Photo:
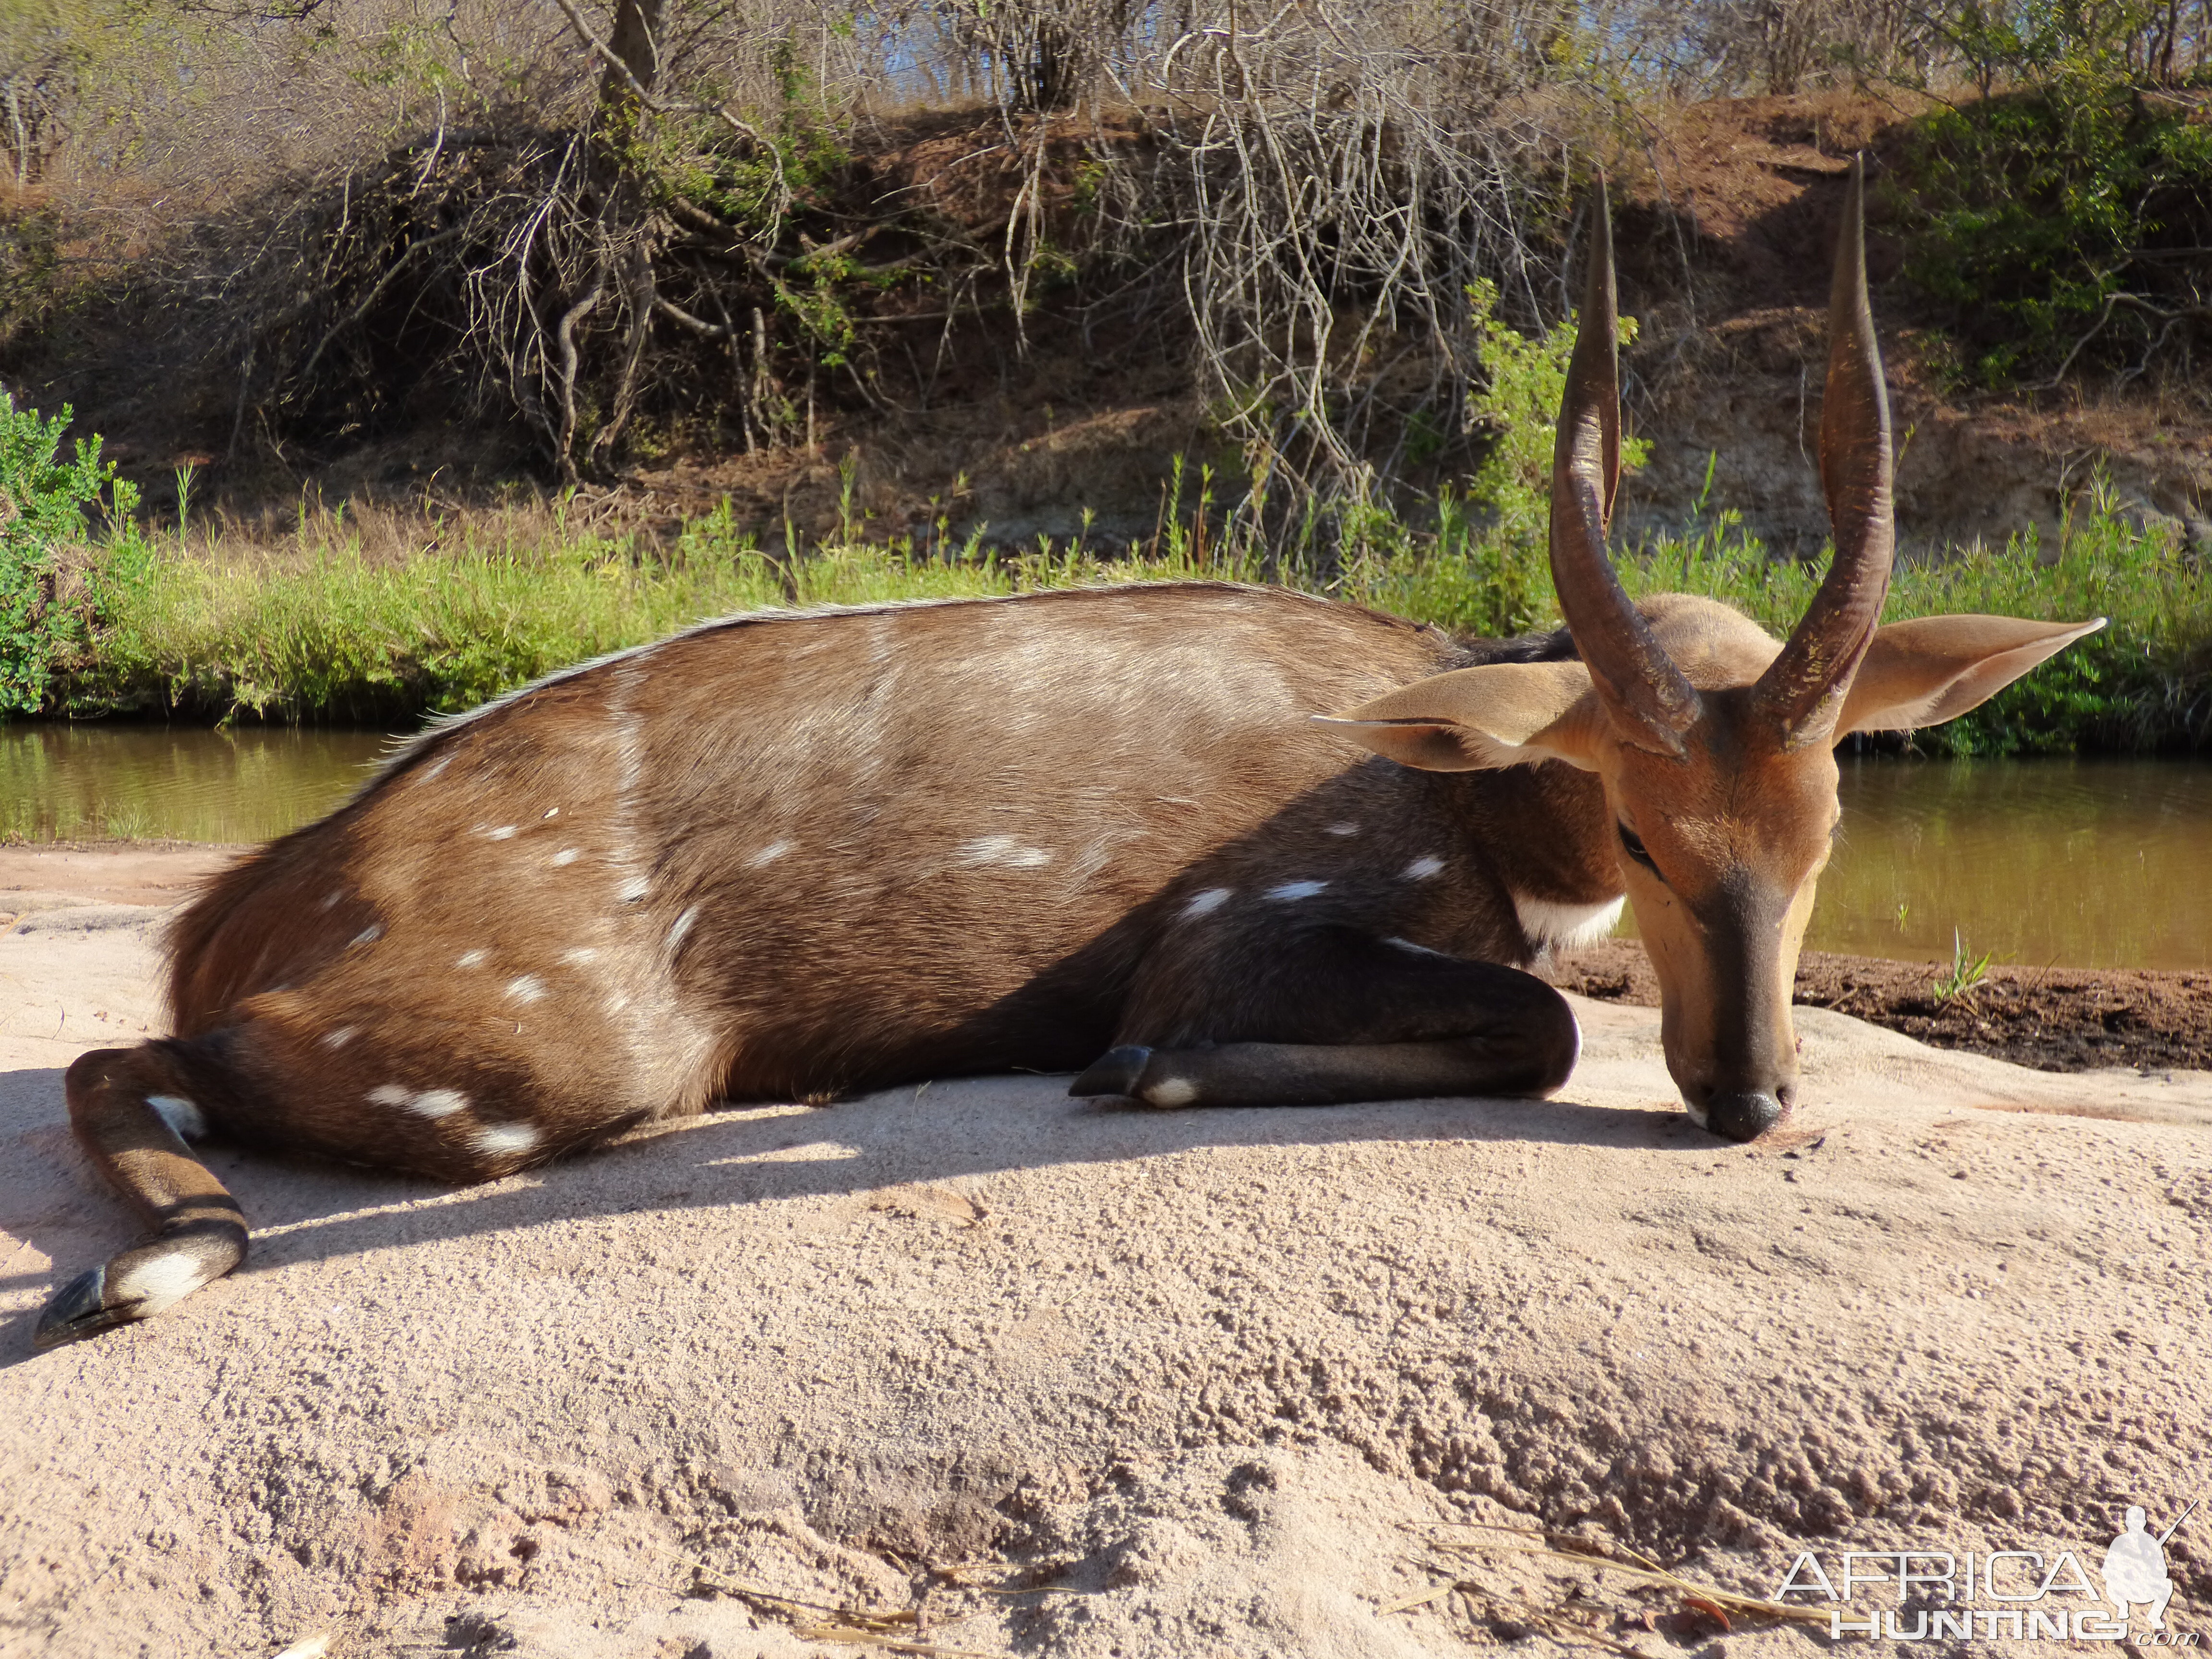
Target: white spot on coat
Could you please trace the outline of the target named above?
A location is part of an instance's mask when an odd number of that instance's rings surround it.
[[[465,969],[476,968],[483,964],[487,958],[487,952],[482,949],[473,949],[464,953],[456,959],[456,967]]]
[[[343,1047],[356,1033],[356,1029],[349,1026],[343,1026],[325,1034],[321,1040],[323,1046],[334,1050]]]
[[[533,1127],[524,1124],[488,1125],[477,1129],[471,1137],[472,1143],[479,1152],[488,1156],[504,1156],[527,1152],[538,1146],[541,1139],[540,1133]]]
[[[1266,897],[1280,902],[1295,902],[1313,896],[1323,891],[1329,884],[1326,881],[1300,880],[1280,884],[1267,890]]]
[[[398,1084],[386,1084],[369,1091],[366,1097],[371,1103],[393,1107],[403,1107],[410,1103],[413,1091]]]
[[[1513,902],[1525,936],[1533,948],[1577,945],[1609,934],[1622,913],[1625,895],[1598,903],[1566,903],[1528,897],[1516,893]]]
[[[1224,888],[1213,888],[1197,893],[1187,902],[1181,914],[1183,920],[1194,919],[1208,915],[1218,908],[1231,896],[1231,890]]]
[[[1039,868],[1051,862],[1053,854],[1043,849],[1021,844],[1015,837],[1006,835],[993,835],[965,841],[957,851],[960,863],[969,866],[999,866],[1018,868]]]
[[[649,891],[649,880],[640,876],[623,883],[617,890],[617,896],[623,903],[635,903],[642,900]]]
[[[532,975],[523,975],[513,980],[506,986],[504,994],[507,998],[526,1005],[540,1000],[545,995],[545,988],[543,982]]]
[[[483,830],[487,839],[499,841],[513,838],[519,833],[519,826],[512,823]]]
[[[670,929],[666,940],[666,948],[672,952],[678,946],[696,920],[700,907],[695,904],[684,910]]]
[[[1358,823],[1350,822],[1342,822],[1328,826],[1328,834],[1339,836],[1348,836],[1358,834],[1360,827]]]
[[[467,1097],[459,1091],[447,1089],[423,1091],[416,1095],[409,1103],[410,1109],[427,1119],[437,1120],[451,1115],[465,1109],[468,1104]]]
[[[600,954],[598,949],[592,947],[575,947],[563,951],[560,959],[565,963],[571,965],[580,965],[593,960]]]
[[[1169,1078],[1144,1088],[1141,1096],[1149,1103],[1156,1106],[1173,1108],[1188,1104],[1198,1097],[1199,1091],[1193,1081],[1180,1078]]]
[[[1402,872],[1403,878],[1409,880],[1425,880],[1441,872],[1444,867],[1443,860],[1434,855],[1425,855],[1411,862]]]
[[[319,908],[326,912],[337,907],[347,896],[343,889],[332,890],[322,902]]]
[[[383,931],[381,925],[373,923],[350,940],[349,948],[359,946],[372,943],[382,936]]]
[[[207,1124],[204,1115],[194,1102],[183,1097],[163,1094],[153,1094],[146,1097],[146,1103],[160,1115],[174,1133],[187,1140],[201,1138],[207,1133]]]
[[[557,816],[560,811],[560,807],[556,805],[547,810],[542,816],[542,820],[549,820]]]
[[[165,1310],[204,1284],[210,1276],[208,1264],[182,1250],[144,1261],[112,1281],[107,1288],[115,1301],[135,1303],[137,1315],[143,1318]]]
[[[564,866],[575,861],[580,856],[580,849],[572,847],[562,849],[553,857],[551,863],[556,866]]]
[[[794,843],[788,840],[779,839],[750,856],[744,861],[749,867],[760,868],[780,860],[793,850]]]

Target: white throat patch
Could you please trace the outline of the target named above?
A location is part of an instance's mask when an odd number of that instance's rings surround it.
[[[1514,902],[1523,933],[1533,948],[1569,947],[1589,942],[1610,933],[1618,921],[1625,904],[1625,895],[1597,904],[1564,903],[1515,895]]]

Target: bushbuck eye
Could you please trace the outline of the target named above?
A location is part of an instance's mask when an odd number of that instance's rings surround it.
[[[1622,845],[1631,858],[1650,872],[1654,876],[1664,880],[1640,836],[1626,824],[1617,823],[1617,829]]]

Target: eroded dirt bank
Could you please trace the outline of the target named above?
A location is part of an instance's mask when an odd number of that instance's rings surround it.
[[[1750,1149],[1711,1141],[1674,1109],[1650,1010],[1581,1000],[1586,1056],[1560,1100],[1155,1113],[1070,1102],[1059,1079],[947,1080],[817,1109],[777,1104],[720,1114],[499,1184],[454,1192],[367,1172],[212,1148],[258,1231],[248,1267],[158,1322],[33,1358],[27,1331],[44,1296],[131,1233],[62,1125],[59,1071],[78,1052],[155,1026],[150,908],[119,899],[166,896],[198,851],[38,870],[0,953],[0,1655],[253,1654],[328,1630],[337,1655],[755,1656],[853,1651],[806,1635],[860,1607],[920,1619],[877,1629],[955,1651],[1093,1656],[1441,1656],[1503,1643],[1534,1656],[1603,1638],[1648,1659],[1711,1653],[1711,1625],[1583,1567],[1452,1547],[1515,1539],[1457,1523],[1544,1524],[1633,1543],[1709,1582],[1763,1594],[1801,1549],[2074,1550],[2094,1571],[2130,1502],[2172,1521],[2212,1462],[2212,1074],[2033,1072],[1804,1010],[1808,1098],[1787,1129]],[[2175,1630],[2201,1630],[2212,1604],[2212,1556],[2188,1525],[2167,1546]],[[1824,1648],[1826,1638],[1772,1628],[1729,1635],[1729,1658]],[[1405,1612],[1385,1609],[1457,1577],[1474,1589]]]
[[[1971,1051],[2052,1072],[2076,1072],[2110,1067],[2212,1069],[2212,973],[1990,966],[1980,983],[1959,994],[1945,997],[1936,988],[1951,964],[1807,951],[1800,961],[1794,1000],[1802,1006],[1836,1010],[1943,1048]],[[1547,970],[1554,983],[1583,996],[1634,1006],[1658,1006],[1657,981],[1640,943],[1608,939],[1565,955]]]

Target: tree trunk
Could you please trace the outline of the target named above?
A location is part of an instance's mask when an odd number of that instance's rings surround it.
[[[608,45],[628,73],[610,64],[602,77],[599,100],[599,125],[602,137],[611,143],[623,144],[635,135],[641,110],[639,89],[649,97],[654,91],[660,66],[660,49],[666,0],[617,0],[614,26]]]

